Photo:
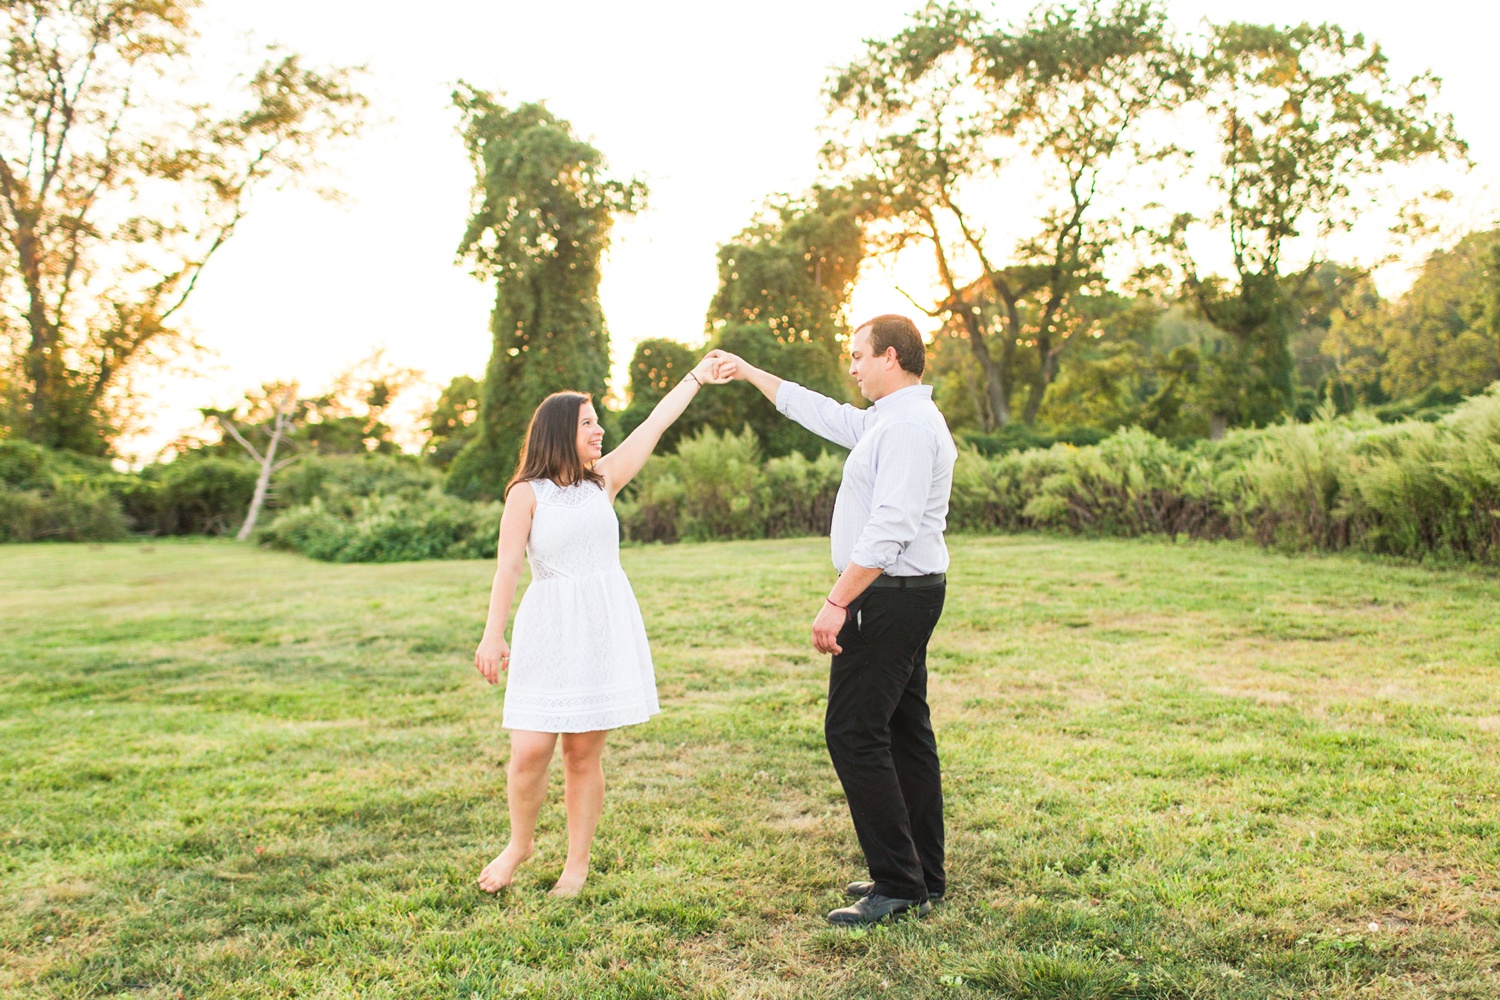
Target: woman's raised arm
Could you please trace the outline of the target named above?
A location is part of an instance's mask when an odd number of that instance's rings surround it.
[[[701,387],[707,384],[722,384],[732,380],[734,372],[732,363],[710,356],[704,358],[660,400],[646,419],[618,447],[595,462],[595,470],[604,476],[611,501],[638,474],[663,434],[681,415]]]

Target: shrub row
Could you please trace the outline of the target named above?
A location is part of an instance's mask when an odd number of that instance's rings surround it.
[[[114,541],[136,534],[152,535],[223,534],[237,530],[248,507],[258,473],[250,462],[206,455],[189,456],[172,463],[153,464],[134,474],[117,473],[105,460],[46,450],[28,441],[0,441],[0,541]]]
[[[25,441],[0,440],[0,541],[113,541],[136,535],[226,535],[238,531],[251,501],[259,468],[246,459],[191,453],[169,463],[154,463],[131,475],[115,471],[106,461],[47,450]],[[430,491],[441,481],[441,473],[412,456],[379,454],[364,456],[307,456],[278,473],[264,514],[269,520],[278,508],[301,506],[317,499],[338,516],[353,517],[361,501],[374,496],[410,498]]]
[[[711,427],[683,440],[675,453],[651,459],[616,506],[625,538],[638,541],[666,541],[780,537],[822,533],[827,531],[842,472],[842,459],[824,453],[811,461],[797,452],[762,463],[755,434],[747,427],[740,433],[716,433]]]
[[[1239,510],[1246,532],[1263,544],[1292,548],[1353,549],[1400,556],[1500,565],[1500,384],[1471,399],[1437,422],[1410,421],[1382,426],[1371,416],[1273,428],[1240,471]]]
[[[214,456],[189,456],[170,463],[148,465],[136,475],[119,477],[114,488],[132,529],[138,533],[157,536],[188,535],[225,535],[237,532],[248,509],[258,475],[258,468],[248,461]]]
[[[279,508],[258,533],[259,540],[270,547],[300,552],[315,559],[338,562],[392,562],[434,559],[493,558],[495,551],[501,505],[472,503],[441,492],[441,472],[411,456],[374,454],[361,456],[308,457],[288,467],[275,480],[274,500]]]
[[[129,531],[118,500],[93,484],[65,481],[46,489],[20,489],[0,484],[0,542],[69,541],[115,541],[128,537]]]
[[[1179,448],[1138,428],[1123,429],[1095,445],[1008,451],[992,457],[963,444],[955,470],[949,524],[957,531],[1051,530],[1093,536],[1161,535],[1213,539],[1249,537],[1263,545],[1291,549],[1354,550],[1412,558],[1500,565],[1500,388],[1500,384],[1435,420],[1411,420],[1389,425],[1370,412],[1339,417],[1328,407],[1311,423],[1234,431],[1221,440]],[[626,536],[640,540],[768,537],[826,532],[842,463],[826,454],[813,462],[797,455],[760,463],[750,433],[718,435],[707,430],[681,444],[677,454],[653,461],[619,509]]]
[[[0,442],[0,542],[65,541],[112,541],[128,537],[129,527],[119,499],[112,488],[119,478],[105,461],[59,452],[52,452],[26,441],[4,440]]]
[[[1244,537],[1286,549],[1357,550],[1413,558],[1500,565],[1500,388],[1499,384],[1437,419],[1384,424],[1376,413],[1338,417],[1328,408],[1311,422],[1232,432],[1222,440],[1178,448],[1138,428],[1121,430],[1095,445],[1012,450],[989,456],[962,443],[953,483],[950,528],[965,532],[1048,530],[1096,536],[1164,535],[1214,539]],[[338,562],[488,557],[494,554],[500,505],[470,503],[441,493],[437,472],[405,456],[311,457],[278,476],[273,504],[281,507],[260,535],[267,544]],[[238,524],[253,488],[254,468],[247,463],[205,456],[122,476],[104,467],[70,465],[21,442],[0,442],[0,540],[112,540],[132,530],[166,534],[230,531]],[[813,460],[796,454],[763,461],[749,428],[737,434],[704,430],[648,464],[617,505],[626,539],[660,541],[777,537],[827,532],[843,461],[826,453]]]
[[[968,444],[983,455],[991,457],[1008,453],[1049,447],[1055,444],[1068,444],[1076,446],[1096,445],[1109,436],[1110,432],[1096,428],[1079,428],[1065,429],[1048,433],[1022,423],[1013,423],[989,433],[970,430],[957,432],[955,436],[960,445]]]
[[[421,494],[364,497],[340,508],[319,498],[280,514],[257,535],[269,547],[300,552],[313,558],[336,562],[394,562],[434,559],[494,558],[501,505],[468,502],[433,488]]]

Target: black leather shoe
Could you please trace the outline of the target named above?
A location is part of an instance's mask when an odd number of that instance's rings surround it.
[[[862,897],[850,906],[834,910],[827,915],[828,922],[837,926],[852,926],[874,924],[887,919],[894,919],[906,916],[924,916],[932,909],[926,900],[899,899],[871,893]]]
[[[857,881],[849,884],[846,888],[846,896],[857,899],[870,895],[873,891],[874,881]],[[934,907],[940,905],[944,898],[944,893],[929,893],[927,899],[929,904]]]

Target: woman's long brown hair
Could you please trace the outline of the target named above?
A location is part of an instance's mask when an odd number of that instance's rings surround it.
[[[505,496],[517,483],[540,479],[548,479],[562,486],[569,486],[585,479],[601,487],[605,485],[603,477],[580,461],[577,446],[579,412],[583,404],[591,402],[590,394],[570,391],[552,393],[537,407],[531,419],[515,473],[505,489]]]

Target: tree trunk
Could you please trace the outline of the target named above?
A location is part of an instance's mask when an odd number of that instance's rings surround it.
[[[1039,335],[1037,344],[1038,362],[1036,371],[1029,380],[1027,400],[1022,415],[1022,422],[1028,426],[1034,425],[1046,392],[1056,374],[1056,355],[1051,349],[1050,337]]]
[[[236,537],[238,541],[246,541],[252,533],[268,492],[273,469],[273,462],[276,445],[274,439],[262,463],[261,471],[258,477],[251,504],[244,522]]]
[[[991,427],[984,428],[988,431],[1008,426],[1010,419],[1010,405],[1008,389],[1005,378],[1005,372],[1000,365],[996,365],[979,337],[972,337],[970,345],[978,345],[979,349],[975,351],[976,357],[981,358],[981,368],[984,374],[986,400],[991,413]]]
[[[963,322],[971,352],[979,365],[983,382],[983,406],[980,407],[981,430],[988,432],[1007,425],[1009,421],[1009,401],[1004,369],[994,361],[985,342],[983,325],[975,309],[967,303],[960,302],[953,311],[958,313]]]
[[[271,437],[263,455],[248,442],[227,417],[221,417],[222,424],[234,439],[259,463],[261,468],[246,519],[236,537],[240,541],[246,541],[252,533],[268,493],[272,476],[278,469],[294,460],[296,455],[277,464],[275,457],[281,439],[291,423],[292,414],[297,402],[297,393],[294,389],[284,393],[275,403],[276,409]]]
[[[28,395],[27,439],[47,447],[58,447],[62,444],[57,423],[55,388],[52,381],[53,368],[58,359],[57,330],[48,320],[40,272],[40,263],[35,232],[22,218],[16,218],[18,230],[15,241],[18,261],[29,300],[26,316],[30,339],[24,362],[25,377],[30,383]]]

